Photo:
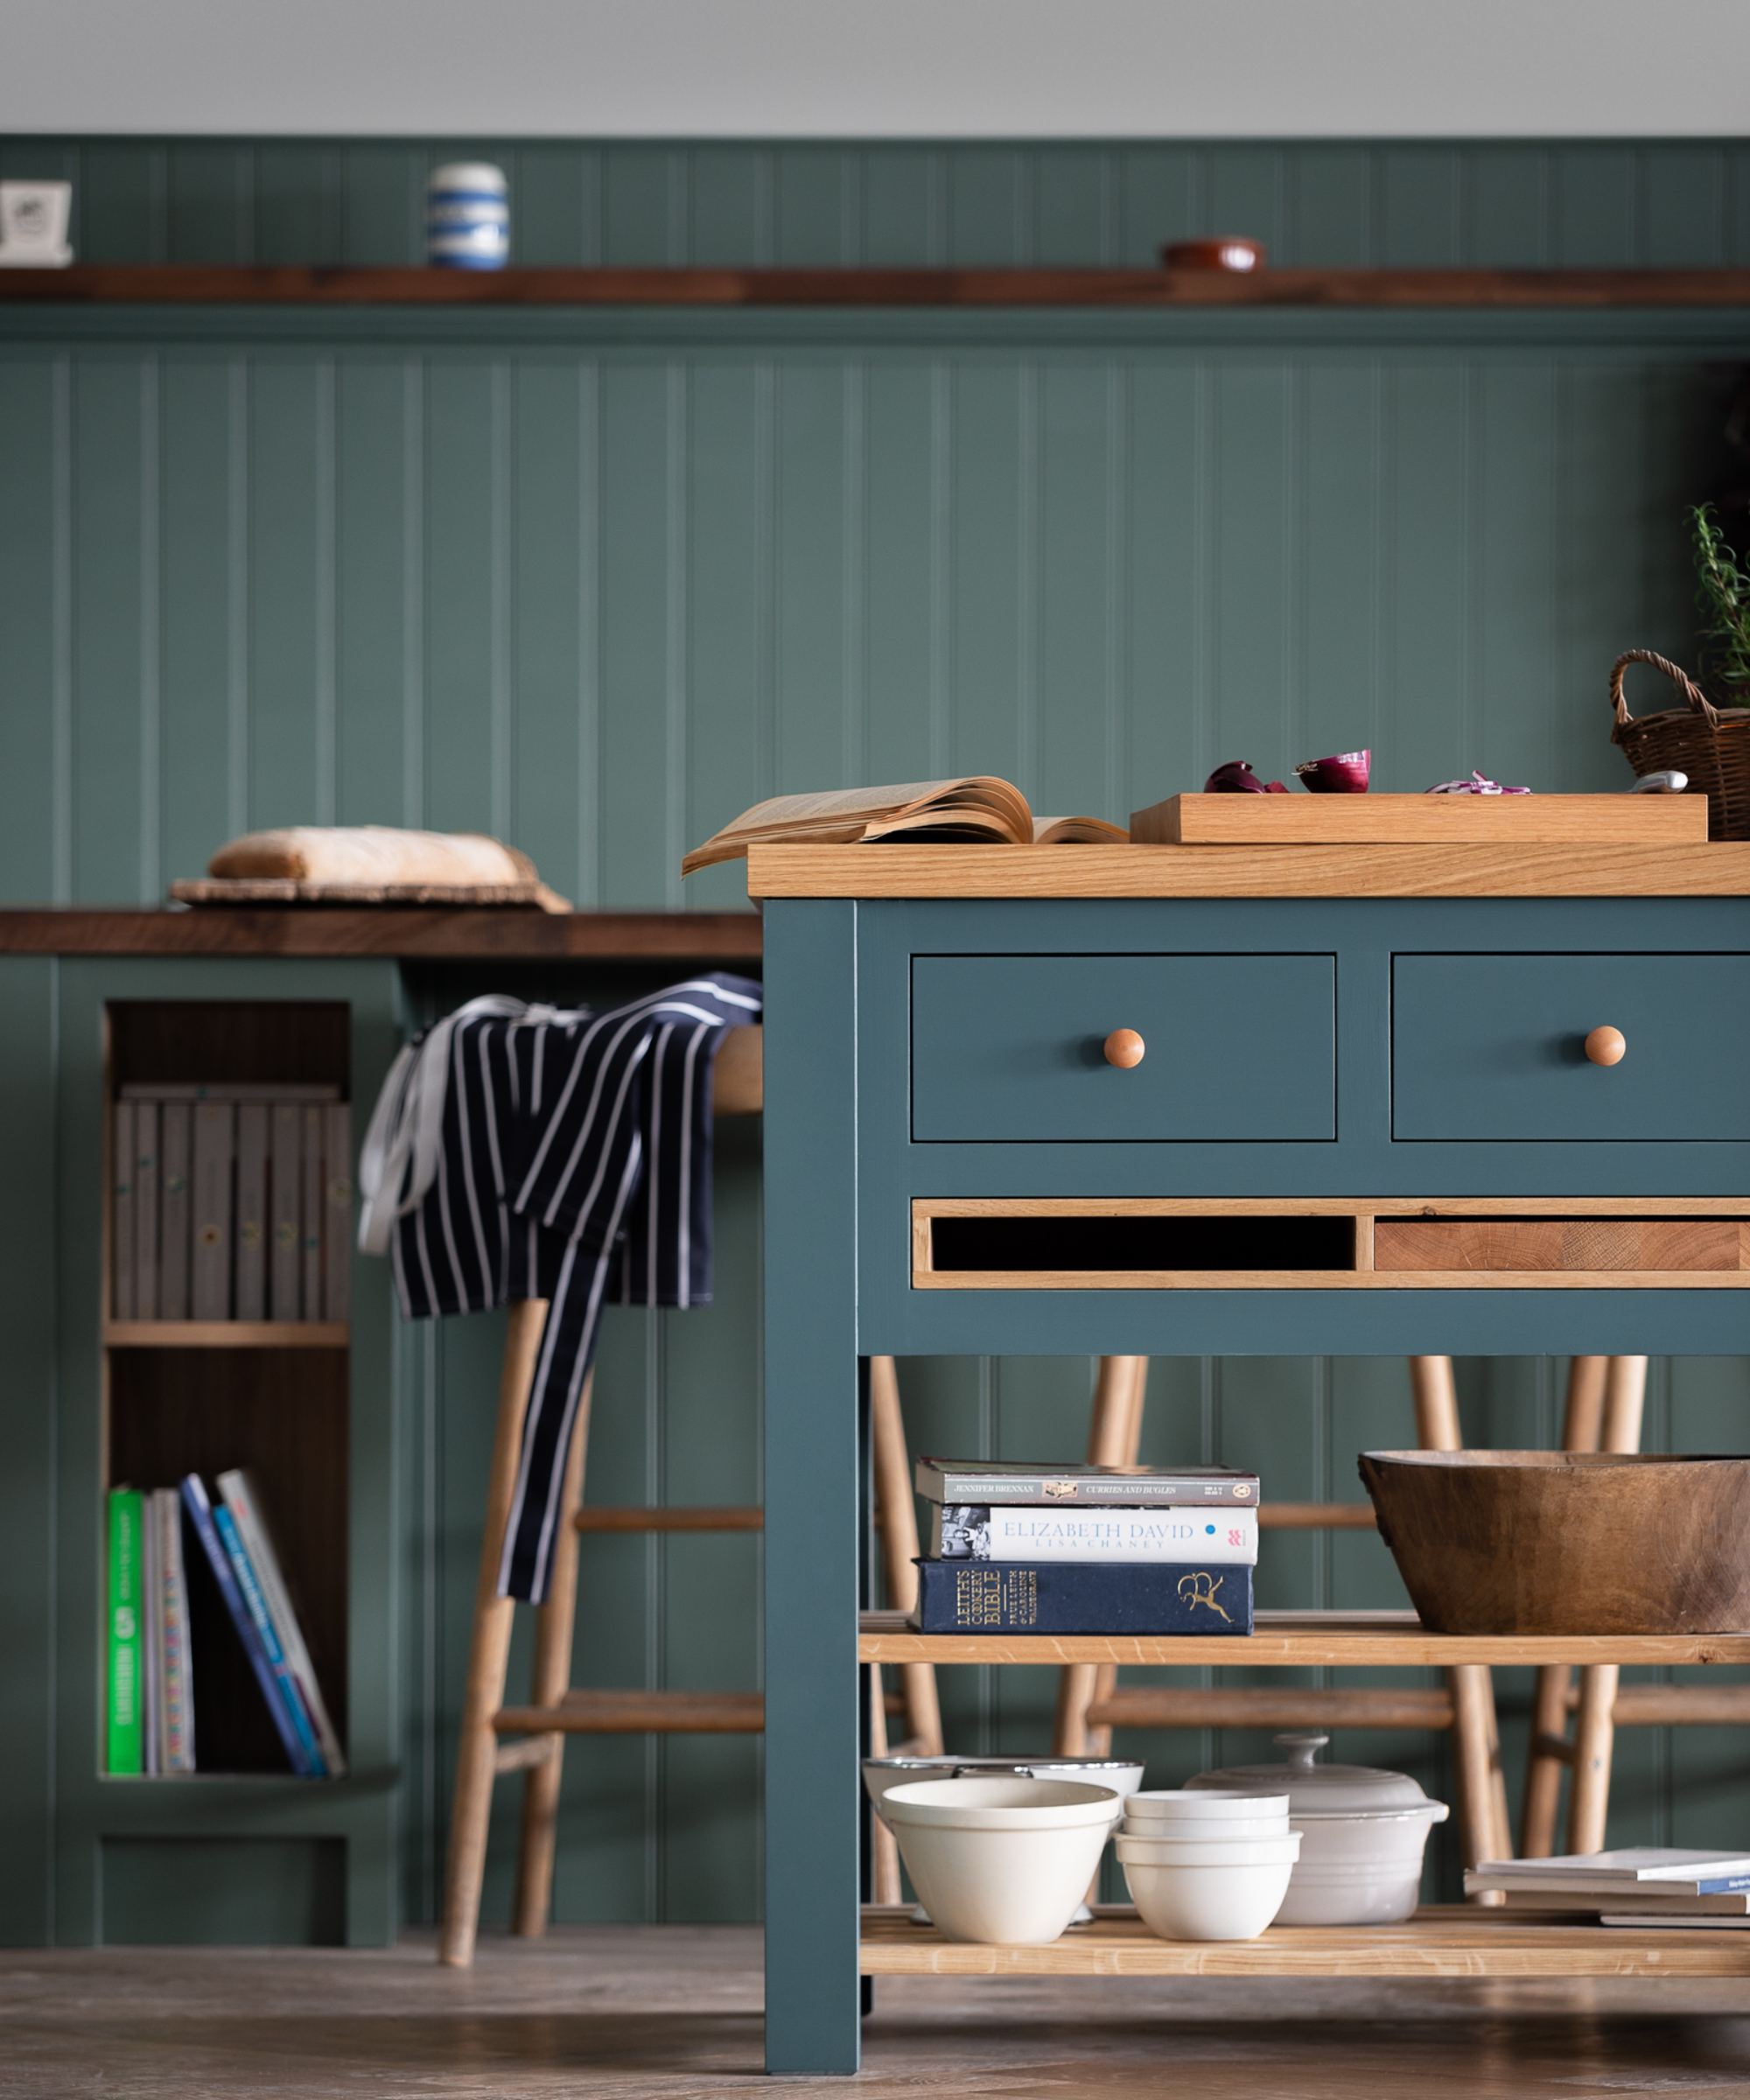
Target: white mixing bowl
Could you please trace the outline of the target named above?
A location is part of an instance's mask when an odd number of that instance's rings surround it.
[[[1068,1782],[996,1777],[936,1781],[889,1788],[881,1806],[918,1894],[935,1925],[952,1941],[1035,1946],[1057,1939],[1080,1908],[1120,1805],[1115,1789]]]
[[[1115,1844],[1134,1903],[1150,1929],[1167,1940],[1236,1941],[1255,1939],[1272,1922],[1285,1896],[1298,1851],[1298,1834],[1286,1837],[1224,1844],[1170,1843],[1120,1834]]]

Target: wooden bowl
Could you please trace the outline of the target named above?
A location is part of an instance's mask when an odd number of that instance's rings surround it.
[[[1362,1453],[1358,1465],[1386,1542],[1425,1628],[1464,1634],[1597,1634],[1736,1631],[1750,1628],[1750,1458],[1511,1451],[1437,1452],[1402,1451]]]

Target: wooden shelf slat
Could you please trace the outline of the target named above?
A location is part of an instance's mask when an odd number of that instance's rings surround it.
[[[578,1531],[593,1534],[711,1533],[760,1531],[764,1529],[764,1510],[759,1506],[707,1508],[667,1506],[654,1507],[586,1506],[579,1509],[574,1521]]]
[[[500,1734],[583,1733],[648,1733],[763,1732],[763,1695],[759,1692],[699,1692],[662,1690],[574,1690],[567,1691],[557,1707],[510,1707],[494,1716],[493,1726]]]
[[[1252,1635],[921,1634],[906,1628],[903,1614],[886,1612],[859,1614],[858,1662],[1057,1665],[1072,1662],[1158,1665],[1242,1664],[1269,1668],[1324,1666],[1382,1667],[1475,1664],[1503,1666],[1599,1662],[1633,1665],[1750,1664],[1750,1632],[1667,1634],[1462,1636],[1425,1631],[1413,1612],[1341,1613],[1258,1611]]]
[[[1118,307],[1673,308],[1750,306],[1750,271],[1701,269],[1609,270],[1272,269],[1251,276],[1206,270],[1021,269],[511,269],[493,272],[408,268],[88,264],[54,270],[0,271],[0,304],[292,304],[461,306]]]
[[[1100,1906],[1092,1922],[1044,1947],[1005,1947],[949,1942],[936,1929],[913,1924],[908,1906],[868,1906],[861,1914],[860,1970],[865,1975],[1042,1976],[1451,1977],[1550,1978],[1586,1976],[1743,1976],[1750,1973],[1750,1935],[1728,1931],[1656,1929],[1645,1932],[1473,1906],[1424,1907],[1410,1921],[1390,1926],[1272,1927],[1256,1941],[1232,1942],[1172,1942],[1155,1936],[1130,1907]]]
[[[349,1343],[349,1327],[346,1322],[106,1320],[103,1328],[103,1344],[108,1348],[346,1348]]]
[[[359,908],[321,906],[259,908],[212,906],[197,909],[56,907],[0,909],[0,954],[133,956],[295,956],[500,960],[757,961],[761,952],[761,921],[754,912],[545,913],[533,910],[400,907]]]

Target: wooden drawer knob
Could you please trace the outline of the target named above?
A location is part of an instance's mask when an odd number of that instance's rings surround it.
[[[1614,1066],[1620,1061],[1626,1054],[1626,1040],[1620,1031],[1610,1026],[1601,1026],[1592,1030],[1585,1040],[1585,1053],[1590,1061],[1602,1067]]]
[[[1144,1040],[1136,1031],[1118,1028],[1108,1035],[1103,1045],[1103,1054],[1109,1064],[1122,1069],[1132,1068],[1142,1061],[1145,1050]]]

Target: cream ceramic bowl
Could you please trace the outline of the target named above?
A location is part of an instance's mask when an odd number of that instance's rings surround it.
[[[1127,1801],[1141,1785],[1144,1768],[1139,1760],[1015,1756],[960,1757],[944,1754],[927,1756],[866,1758],[861,1761],[864,1788],[877,1815],[886,1820],[882,1805],[886,1793],[894,1787],[956,1777],[1004,1776],[1069,1782],[1109,1788]]]
[[[1286,1825],[1290,1801],[1286,1792],[1250,1796],[1200,1790],[1141,1790],[1130,1796],[1124,1805],[1127,1818],[1138,1824],[1158,1821],[1184,1824],[1206,1824],[1275,1819]]]
[[[1187,1941],[1239,1941],[1256,1938],[1277,1917],[1294,1870],[1299,1843],[1292,1832],[1286,1838],[1221,1844],[1175,1844],[1120,1834],[1115,1845],[1132,1899],[1144,1923],[1161,1938]]]
[[[1057,1939],[1078,1912],[1121,1803],[1116,1789],[1069,1782],[993,1777],[940,1780],[890,1788],[881,1806],[918,1894],[934,1923],[951,1940],[993,1944],[1040,1945]]]

